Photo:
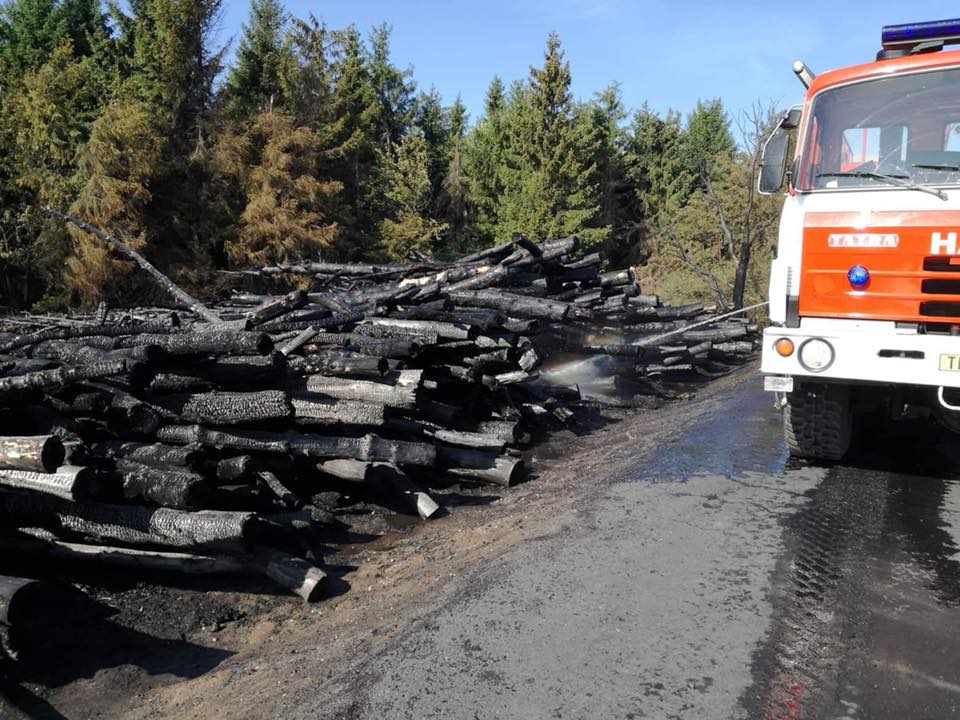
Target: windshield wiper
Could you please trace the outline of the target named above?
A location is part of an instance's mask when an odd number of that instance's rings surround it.
[[[948,171],[960,171],[960,166],[951,164],[918,163],[912,165],[913,168],[924,169]]]
[[[816,178],[825,177],[834,177],[839,178],[846,177],[874,179],[890,183],[897,186],[916,190],[934,195],[940,199],[947,200],[948,198],[947,194],[942,190],[919,184],[911,179],[906,175],[892,175],[870,171],[849,171],[847,172],[834,172],[818,173]]]

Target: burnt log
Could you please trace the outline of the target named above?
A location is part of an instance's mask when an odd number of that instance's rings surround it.
[[[187,469],[198,469],[206,456],[201,446],[173,446],[160,443],[147,444],[135,442],[112,441],[93,445],[88,452],[93,456],[109,457],[118,460],[125,460],[160,469],[167,469],[171,467]]]
[[[357,334],[345,334],[321,333],[314,338],[313,342],[304,347],[304,352],[311,352],[326,346],[354,347],[366,354],[389,358],[404,359],[416,356],[421,346],[421,342],[409,339],[387,338],[378,338]]]
[[[87,339],[97,337],[110,337],[117,338],[137,334],[150,334],[154,335],[169,333],[176,329],[172,326],[161,323],[142,323],[134,325],[88,325],[77,327],[59,327],[49,328],[25,335],[21,335],[8,340],[0,345],[0,352],[6,352],[50,340],[56,340]]]
[[[155,363],[163,356],[163,349],[157,345],[147,345],[134,348],[108,349],[97,348],[66,341],[46,341],[33,347],[30,351],[31,357],[53,360],[68,365],[76,365],[114,361],[118,360],[125,361],[131,366],[138,363]]]
[[[235,482],[248,476],[253,471],[255,463],[250,455],[239,455],[234,457],[224,458],[218,461],[216,465],[215,474],[218,482],[223,483]]]
[[[121,460],[116,464],[123,478],[123,496],[129,500],[141,500],[164,507],[180,509],[200,508],[210,496],[210,488],[204,477],[196,473],[184,470],[159,469],[128,460]]]
[[[282,355],[287,356],[295,352],[301,348],[319,333],[319,329],[315,326],[311,326],[298,333],[290,339],[277,346],[277,349]]]
[[[60,438],[54,435],[43,435],[39,436],[14,436],[0,437],[0,469],[24,470],[48,473],[55,471],[63,462],[65,455],[64,447]]]
[[[221,547],[236,550],[251,533],[250,527],[254,513],[205,510],[190,512],[166,508],[87,502],[74,503],[60,498],[27,493],[0,493],[0,511],[12,520],[19,520],[25,527],[40,526],[57,532],[61,531],[137,545],[152,544],[177,547]]]
[[[246,317],[250,321],[251,325],[255,326],[271,320],[292,310],[302,307],[307,301],[307,295],[305,291],[297,290],[283,297],[268,303],[258,308],[247,313]]]
[[[415,513],[424,519],[429,519],[439,512],[440,507],[429,495],[418,488],[399,468],[389,463],[339,459],[318,463],[317,468],[327,474],[343,480],[363,483],[367,495],[379,502],[397,511]]]
[[[683,340],[693,342],[699,342],[707,340],[714,341],[725,341],[739,339],[747,336],[750,333],[748,327],[741,325],[730,325],[700,330],[693,330],[685,332],[681,335]]]
[[[173,395],[156,397],[155,401],[158,405],[175,413],[182,419],[191,422],[225,425],[247,424],[291,417],[292,407],[285,393],[277,390],[266,390],[254,392],[213,392],[191,395]]]
[[[523,476],[524,464],[521,459],[475,449],[456,448],[440,445],[437,449],[438,466],[450,475],[488,482],[508,487],[518,483]]]
[[[195,330],[167,335],[145,334],[128,335],[120,340],[121,347],[133,347],[147,345],[159,345],[167,353],[173,355],[217,354],[228,355],[267,355],[273,351],[273,342],[266,333],[231,329],[214,328],[207,331]]]
[[[385,424],[385,405],[351,400],[338,400],[325,397],[316,397],[300,395],[291,399],[295,418],[298,423],[326,425],[367,426],[379,426]]]
[[[53,473],[0,469],[0,486],[39,493],[69,500],[83,499],[95,494],[97,487],[96,477],[91,469],[77,466],[63,466]]]
[[[0,548],[10,551],[70,562],[92,562],[127,568],[165,572],[169,571],[190,574],[206,574],[239,573],[250,569],[250,563],[242,558],[223,555],[202,555],[190,553],[129,548],[68,542],[51,537],[41,538],[28,536],[0,537]]]
[[[266,470],[258,471],[258,477],[261,481],[278,499],[285,507],[294,509],[299,507],[300,503],[296,495],[287,488],[274,473]]]
[[[468,325],[428,320],[413,320],[394,318],[370,318],[356,328],[356,332],[363,334],[383,332],[390,337],[405,337],[412,335],[443,338],[455,340],[466,340],[470,334],[470,329]],[[376,331],[372,330],[371,326],[377,327]]]
[[[412,407],[416,404],[417,386],[405,384],[391,384],[314,375],[308,378],[306,390],[340,400],[352,400],[391,407],[402,408]]]
[[[127,364],[123,361],[112,361],[101,363],[96,363],[80,367],[63,367],[51,370],[45,370],[13,377],[0,378],[0,393],[38,389],[45,389],[65,386],[85,379],[105,377],[121,374],[127,370]]]
[[[314,457],[347,458],[425,466],[432,466],[436,459],[436,449],[428,444],[389,440],[370,434],[360,438],[338,437],[329,437],[291,432],[273,433],[258,431],[239,431],[233,432],[209,429],[196,425],[186,426],[168,426],[159,429],[157,437],[163,441],[182,444],[199,443],[205,446],[255,452],[275,452]]]
[[[326,574],[303,559],[271,548],[258,547],[253,550],[254,557],[265,575],[278,584],[297,595],[307,602],[315,602],[321,598]]]
[[[731,341],[727,342],[714,343],[711,349],[714,352],[723,355],[748,355],[754,353],[754,344],[750,341]]]
[[[329,350],[322,352],[312,353],[305,355],[304,360],[297,369],[302,373],[381,377],[387,372],[389,365],[386,358],[339,350]]]
[[[572,305],[547,299],[519,296],[500,292],[486,291],[451,291],[450,296],[453,301],[459,304],[493,309],[514,317],[525,319],[540,319],[556,322],[562,322],[571,316]]]

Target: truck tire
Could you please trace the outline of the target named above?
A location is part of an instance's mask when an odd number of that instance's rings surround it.
[[[804,384],[788,395],[784,411],[784,435],[787,447],[792,456],[823,461],[839,461],[846,453],[850,444],[852,432],[852,416],[849,386],[828,384]]]

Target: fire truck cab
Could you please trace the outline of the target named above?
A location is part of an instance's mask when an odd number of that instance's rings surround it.
[[[945,51],[944,46],[960,43],[960,19],[884,27],[877,61],[815,75],[799,62],[793,68],[808,90],[804,102],[783,115],[764,147],[759,183],[761,193],[780,193],[786,177],[787,191],[780,222],[778,252],[771,269],[769,301],[770,326],[764,331],[762,357],[765,388],[775,392],[783,409],[786,443],[792,455],[824,460],[839,460],[849,448],[853,421],[856,415],[886,409],[896,414],[907,404],[926,406],[949,427],[960,430],[960,51]],[[796,147],[788,170],[789,147]]]

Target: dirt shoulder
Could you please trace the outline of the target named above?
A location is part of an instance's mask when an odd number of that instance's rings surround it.
[[[57,654],[21,676],[24,689],[38,698],[34,706],[49,711],[51,717],[130,718],[282,717],[308,693],[321,699],[348,696],[364,660],[379,652],[409,626],[469,587],[472,573],[524,540],[558,532],[560,513],[574,506],[588,506],[597,489],[712,408],[743,382],[755,382],[756,366],[750,365],[697,389],[695,397],[652,410],[629,412],[587,435],[559,434],[537,450],[533,459],[534,478],[518,487],[450,498],[458,506],[439,520],[409,525],[381,535],[363,534],[333,557],[332,597],[313,605],[270,593],[267,587],[244,585],[233,592],[193,586],[175,588],[140,585],[98,591],[97,600],[112,613],[94,623],[79,623],[60,641],[67,646],[49,649]]]

